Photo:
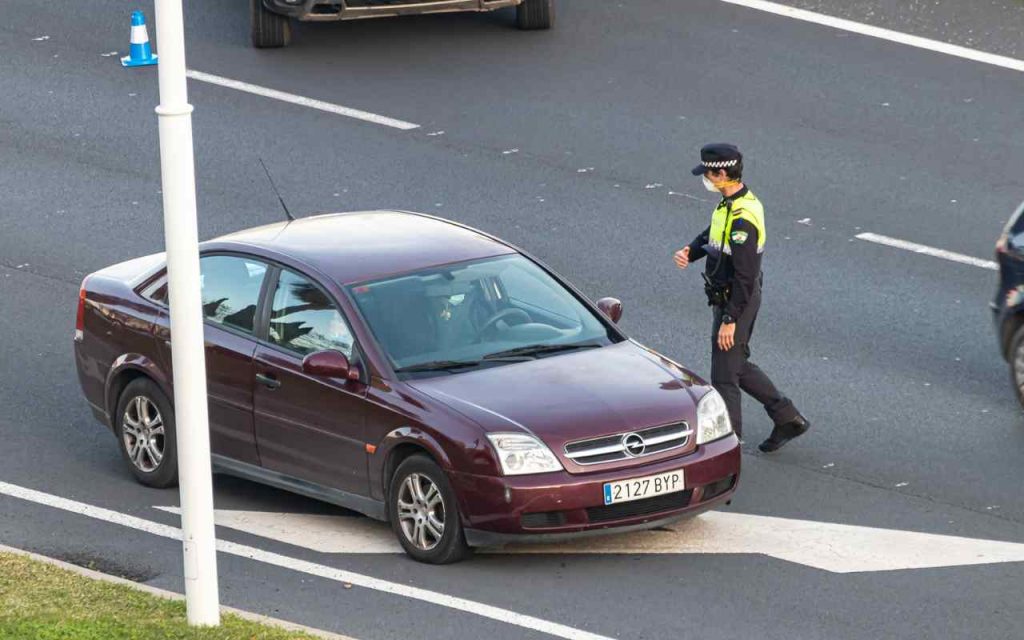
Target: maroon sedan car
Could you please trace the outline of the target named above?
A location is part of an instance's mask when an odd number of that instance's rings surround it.
[[[537,260],[498,239],[458,224],[421,214],[385,211],[318,216],[234,233],[200,246],[213,469],[347,507],[391,524],[404,549],[416,560],[440,564],[464,558],[470,547],[648,528],[719,505],[733,494],[740,469],[740,451],[720,396],[701,380],[677,364],[629,339],[616,326],[622,305],[608,297],[594,304]],[[95,416],[111,428],[135,477],[144,484],[166,488],[177,480],[167,285],[162,254],[108,267],[84,279],[79,300],[75,346],[80,383]]]

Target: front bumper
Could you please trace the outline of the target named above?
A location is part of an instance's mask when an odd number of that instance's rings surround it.
[[[523,0],[410,0],[402,2],[373,4],[367,1],[357,2],[349,0],[263,0],[265,7],[269,10],[302,21],[332,21],[433,13],[490,11],[520,4]]]
[[[695,515],[727,501],[735,491],[740,474],[740,447],[737,437],[731,436],[701,447],[693,453],[652,464],[605,472],[599,471],[575,475],[564,472],[528,476],[496,477],[454,472],[450,475],[464,519],[467,541],[474,546],[487,546],[509,542],[555,541],[604,533],[614,533],[655,527],[680,518]],[[667,472],[683,468],[686,488],[683,492],[607,506],[603,502],[603,487],[605,483]]]

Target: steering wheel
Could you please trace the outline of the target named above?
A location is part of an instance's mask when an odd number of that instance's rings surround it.
[[[501,310],[492,315],[484,324],[480,331],[481,334],[485,334],[493,329],[499,321],[507,318],[516,317],[521,319],[521,322],[529,322],[532,320],[528,313],[518,308],[510,307]]]

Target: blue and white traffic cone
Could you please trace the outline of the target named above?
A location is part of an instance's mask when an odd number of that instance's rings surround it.
[[[121,58],[121,62],[124,67],[132,67],[154,65],[158,63],[157,56],[152,53],[145,21],[145,17],[142,11],[136,9],[131,16],[130,55],[126,57]]]

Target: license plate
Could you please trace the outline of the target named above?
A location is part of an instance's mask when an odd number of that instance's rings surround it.
[[[660,474],[626,480],[622,481],[605,483],[603,487],[605,505],[627,502],[681,491],[685,490],[684,473],[682,469]]]

